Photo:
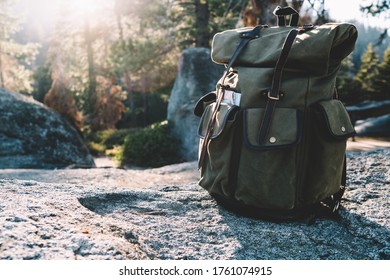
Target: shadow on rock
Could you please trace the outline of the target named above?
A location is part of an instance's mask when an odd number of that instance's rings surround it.
[[[123,237],[132,243],[138,243],[149,258],[154,259],[287,259],[389,259],[390,255],[389,238],[389,229],[365,217],[354,213],[345,208],[341,210],[340,219],[336,220],[319,218],[311,225],[299,222],[275,223],[239,216],[220,207],[208,194],[195,184],[187,186],[177,186],[159,187],[153,190],[109,193],[79,198],[79,202],[85,207],[100,215],[118,220],[118,224],[125,222],[132,231],[126,231]]]
[[[234,214],[221,209],[220,213],[226,224],[234,233],[240,245],[235,252],[235,259],[285,259],[290,260],[294,259],[311,260],[326,259],[331,260],[390,259],[390,232],[387,228],[360,215],[352,213],[343,206],[337,219],[323,218],[315,218],[314,223],[310,224],[303,222],[287,222],[275,223],[247,218],[239,217]]]

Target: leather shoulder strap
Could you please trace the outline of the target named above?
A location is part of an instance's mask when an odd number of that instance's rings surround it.
[[[216,105],[213,112],[208,124],[206,132],[201,149],[200,148],[200,153],[198,161],[198,169],[202,168],[202,163],[204,159],[208,143],[213,132],[214,122],[215,124],[217,114],[224,95],[224,90],[223,85],[224,87],[225,80],[229,73],[231,68],[234,64],[239,55],[251,39],[260,38],[260,32],[265,26],[260,25],[253,28],[250,32],[245,32],[240,35],[241,39],[240,43],[231,58],[222,77],[217,85],[217,96]]]

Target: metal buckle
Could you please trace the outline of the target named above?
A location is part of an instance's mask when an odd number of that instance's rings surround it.
[[[268,91],[268,97],[269,99],[279,101],[280,97],[278,93],[277,97],[275,97],[271,96],[271,91]]]
[[[336,197],[333,195],[330,196],[331,200],[334,204],[332,211],[334,213],[336,213],[339,209],[341,203],[341,199],[334,198]]]
[[[312,24],[306,24],[298,28],[298,32],[301,33],[312,30],[314,27]]]
[[[333,213],[336,213],[339,209],[340,205],[340,201],[338,200],[334,202],[336,203],[335,204],[332,210]]]

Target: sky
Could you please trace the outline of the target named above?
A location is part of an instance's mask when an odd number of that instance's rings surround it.
[[[361,17],[361,13],[359,10],[361,1],[353,0],[325,0],[325,6],[329,11],[330,16],[339,19],[345,20],[349,20],[352,18],[359,18]]]
[[[385,20],[384,16],[379,16],[375,17],[369,16],[364,15],[360,10],[360,5],[365,4],[369,4],[373,2],[372,0],[325,0],[325,5],[326,9],[328,9],[330,17],[335,19],[338,21],[343,21],[348,22],[346,21],[356,20],[364,24],[372,25],[386,28],[390,28],[390,19]]]

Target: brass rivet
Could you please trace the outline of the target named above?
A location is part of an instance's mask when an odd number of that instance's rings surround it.
[[[271,137],[269,140],[269,142],[273,144],[274,143],[278,140],[274,137]]]

